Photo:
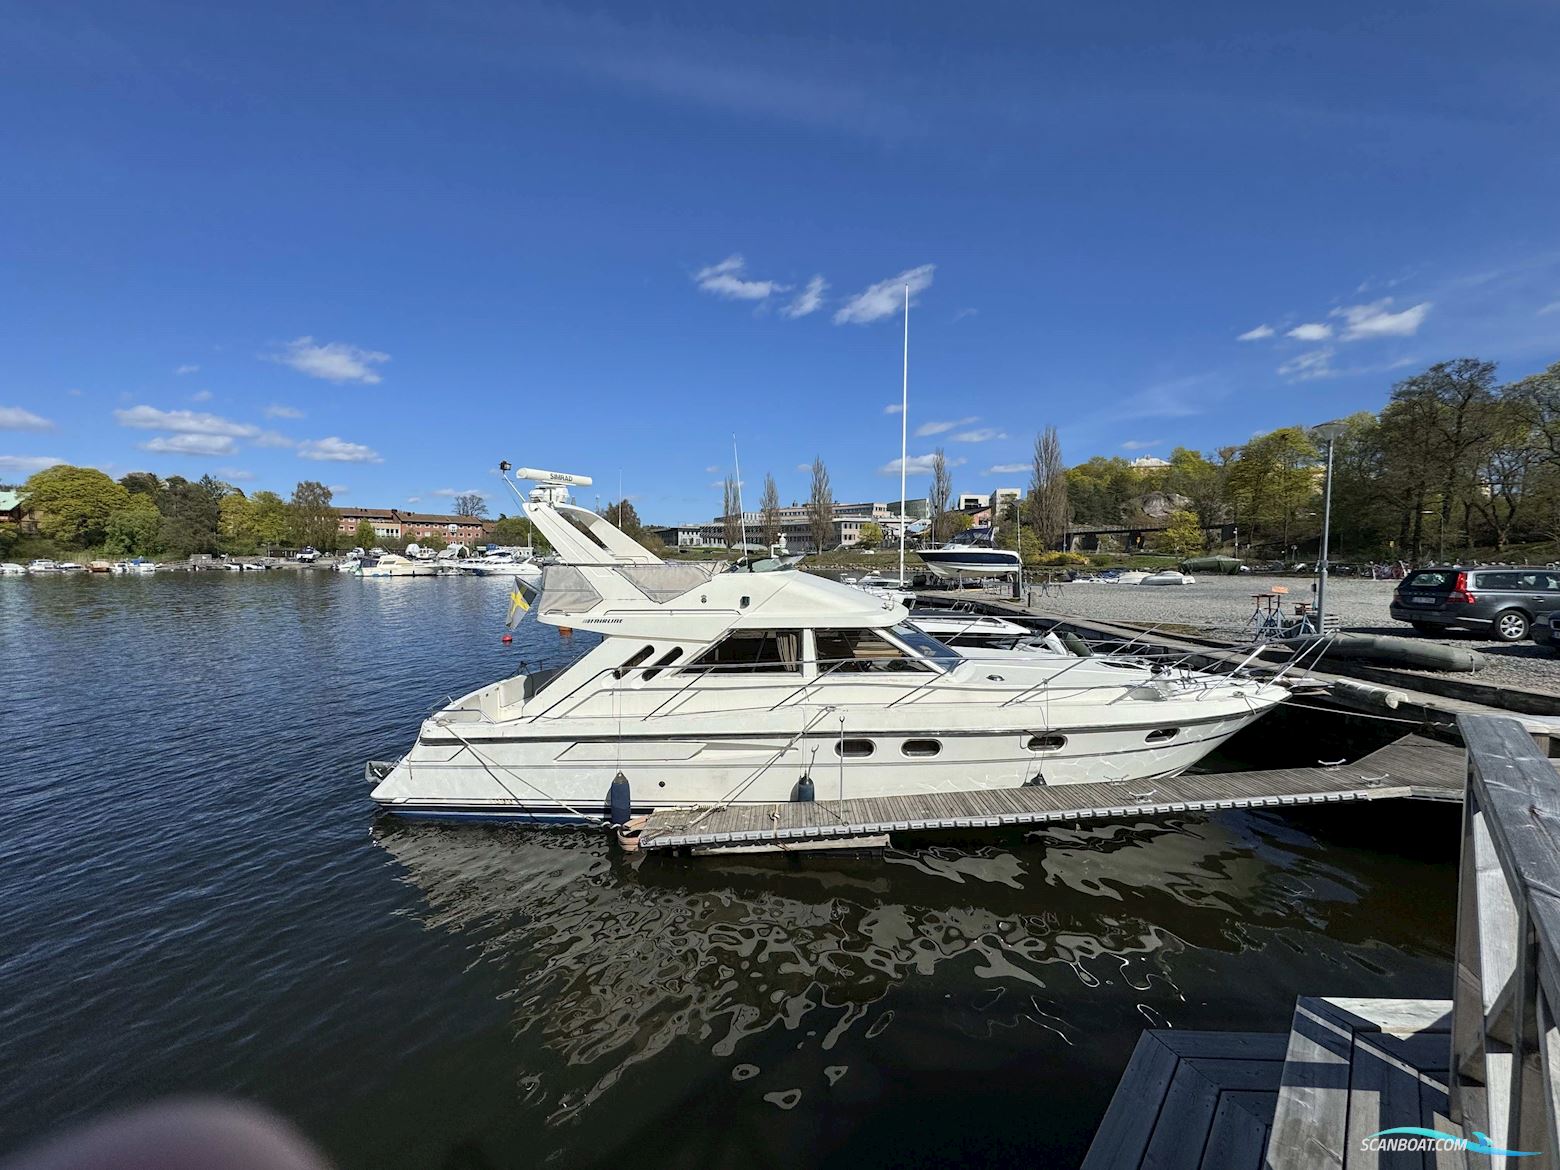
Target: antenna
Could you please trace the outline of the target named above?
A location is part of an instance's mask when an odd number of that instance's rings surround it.
[[[737,453],[737,442],[735,432],[732,437],[733,441],[733,454],[735,475],[736,499],[741,530],[741,537],[744,548],[744,555],[748,555],[747,545],[748,541],[745,520],[745,514],[742,503],[741,490],[742,482],[740,470],[740,464]]]
[[[904,287],[904,345],[901,420],[901,488],[899,562],[898,572],[899,588],[904,588],[906,532],[907,418],[908,390],[908,337],[910,290],[907,282]]]

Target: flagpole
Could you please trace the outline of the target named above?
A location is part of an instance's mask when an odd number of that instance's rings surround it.
[[[904,287],[904,335],[901,418],[901,493],[899,559],[898,574],[899,588],[903,588],[905,580],[906,521],[907,433],[908,377],[908,317],[910,292],[908,282]]]

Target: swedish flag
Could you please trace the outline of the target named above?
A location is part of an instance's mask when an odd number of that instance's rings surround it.
[[[506,621],[506,627],[512,628],[515,624],[519,615],[529,610],[530,606],[525,594],[524,587],[520,579],[515,577],[515,586],[510,595],[510,605]]]

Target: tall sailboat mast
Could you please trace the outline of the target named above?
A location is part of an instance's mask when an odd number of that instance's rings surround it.
[[[906,518],[907,434],[908,374],[908,336],[910,289],[907,282],[904,288],[904,338],[902,380],[901,428],[901,495],[899,543],[898,587],[903,588],[905,581]]]

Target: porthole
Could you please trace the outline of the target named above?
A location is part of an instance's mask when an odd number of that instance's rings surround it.
[[[907,757],[930,757],[938,755],[941,750],[940,740],[932,739],[911,739],[904,742],[901,749],[903,755]]]
[[[1174,727],[1157,729],[1148,733],[1145,738],[1147,743],[1164,743],[1174,739],[1179,734],[1179,729]]]
[[[1036,735],[1029,738],[1026,747],[1031,751],[1041,752],[1058,751],[1066,745],[1068,738],[1064,735]]]
[[[834,747],[836,755],[848,758],[864,758],[872,755],[875,750],[874,742],[868,739],[844,739],[843,741],[835,740]]]

